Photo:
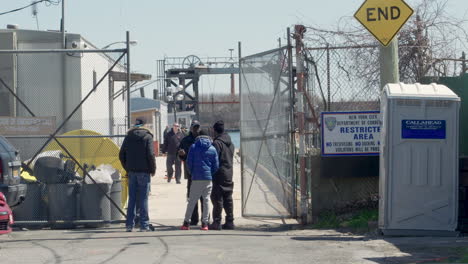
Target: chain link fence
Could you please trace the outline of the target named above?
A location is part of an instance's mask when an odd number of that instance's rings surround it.
[[[240,59],[240,67],[241,129],[242,179],[242,188],[243,216],[286,217],[292,216],[294,211],[296,182],[294,170],[295,166],[294,147],[291,135],[292,106],[291,60],[287,48],[281,48],[246,57]]]
[[[19,38],[17,50],[1,50],[0,87],[0,133],[18,150],[22,161],[21,173],[21,184],[28,186],[24,202],[13,208],[16,224],[22,226],[72,227],[77,225],[98,226],[123,219],[127,195],[127,179],[118,157],[119,148],[128,127],[128,109],[126,88],[129,83],[127,66],[124,60],[129,58],[127,49],[99,50],[86,48],[80,49],[49,49],[55,45],[48,43],[24,42]],[[87,43],[82,38],[79,43]]]
[[[313,198],[315,193],[319,193],[319,208],[325,210],[343,211],[355,209],[356,205],[376,207],[378,199],[378,173],[370,177],[349,177],[348,173],[337,175],[324,170],[323,163],[332,162],[338,166],[346,159],[357,164],[369,164],[378,168],[378,157],[354,157],[328,158],[320,157],[321,149],[321,123],[313,120],[314,115],[320,117],[322,112],[380,111],[380,94],[381,90],[380,77],[379,46],[359,46],[337,47],[326,46],[315,48],[305,48],[303,54],[306,72],[306,83],[305,90],[311,107],[306,108],[306,116],[310,122],[306,123],[305,142],[305,153],[310,156],[307,169],[311,172],[320,170],[320,177],[313,179],[310,191]],[[459,58],[436,58],[429,60],[418,60],[417,54],[420,47],[399,46],[400,62],[400,81],[407,83],[437,81],[439,77],[460,76],[466,72],[466,61],[463,56]]]
[[[309,48],[304,50],[304,58],[306,73],[306,79],[305,92],[307,93],[310,107],[306,108],[306,117],[311,121],[306,123],[305,142],[305,151],[308,158],[307,169],[311,175],[310,189],[312,213],[314,219],[322,213],[331,210],[335,212],[350,211],[355,209],[356,205],[376,207],[378,199],[378,157],[321,157],[321,129],[322,125],[319,120],[322,112],[380,111],[379,101],[380,95],[380,72],[378,56],[379,50],[378,46],[355,47],[329,47]],[[335,170],[331,170],[329,166],[344,167],[349,163],[369,165],[377,168],[375,175],[365,177],[357,176],[355,171],[341,172]],[[315,123],[312,117],[315,115],[318,119]]]

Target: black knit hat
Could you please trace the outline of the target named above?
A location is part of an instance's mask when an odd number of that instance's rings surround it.
[[[213,128],[218,134],[222,134],[224,131],[224,122],[221,120],[217,121],[216,122],[213,126]]]
[[[144,125],[146,123],[144,118],[138,118],[137,120],[136,118],[135,127],[139,127]]]
[[[201,129],[199,132],[199,136],[208,136],[209,134],[207,130],[205,129]]]
[[[195,120],[193,120],[191,124],[191,127],[200,126],[200,125],[199,121]]]

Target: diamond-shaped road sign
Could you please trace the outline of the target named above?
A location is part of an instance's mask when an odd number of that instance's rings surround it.
[[[402,0],[366,0],[357,11],[354,16],[375,38],[385,46],[389,44],[402,27],[413,14],[413,9]]]

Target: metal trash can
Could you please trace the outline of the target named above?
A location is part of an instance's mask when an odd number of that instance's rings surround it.
[[[63,183],[59,184],[47,184],[48,202],[48,218],[53,228],[67,228],[74,227],[74,223],[72,222],[76,220],[77,210],[77,194],[81,188],[81,183]]]
[[[16,222],[27,221],[47,221],[48,218],[47,213],[47,206],[45,200],[47,194],[47,190],[46,185],[37,183],[28,183],[27,186],[27,190],[25,200],[19,205],[13,208],[14,218]]]
[[[122,184],[121,180],[115,180],[112,185],[110,193],[111,198],[114,202],[116,204],[120,207],[121,205],[121,200]],[[113,221],[120,220],[122,219],[122,215],[118,209],[111,202],[110,206],[111,210],[111,220]]]
[[[80,206],[81,208],[80,220],[87,221],[96,221],[96,223],[86,223],[85,226],[92,227],[97,227],[105,225],[110,223],[111,217],[111,206],[110,201],[105,194],[110,195],[111,188],[111,184],[101,183],[95,184],[84,184],[82,189]]]

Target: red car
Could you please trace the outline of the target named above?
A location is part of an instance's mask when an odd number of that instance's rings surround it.
[[[10,233],[12,230],[11,226],[12,226],[14,222],[13,219],[12,211],[7,202],[5,195],[1,192],[0,193],[0,235],[3,234]]]

